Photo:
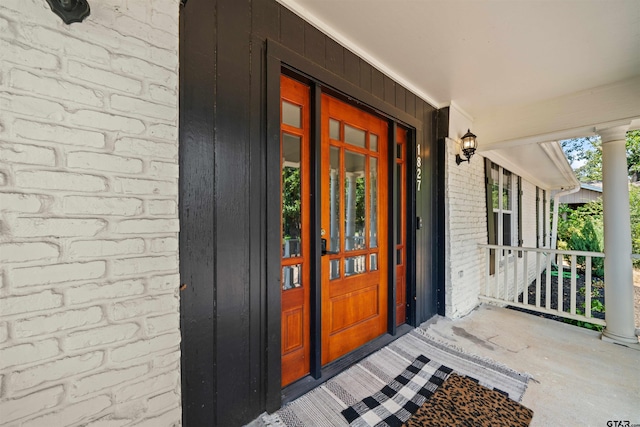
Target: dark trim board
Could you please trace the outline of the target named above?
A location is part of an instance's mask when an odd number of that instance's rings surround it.
[[[444,209],[440,201],[443,190],[441,154],[435,141],[449,112],[434,108],[273,0],[192,0],[180,11],[180,194],[180,281],[188,286],[181,292],[182,374],[183,419],[184,426],[243,425],[265,411],[274,411],[307,381],[323,381],[437,313],[443,306],[436,297],[444,287],[444,244],[441,225]],[[321,90],[410,128],[409,147],[421,146],[423,184],[420,193],[416,188],[416,151],[408,148],[408,191],[417,197],[408,197],[407,220],[409,256],[407,299],[415,302],[414,309],[408,311],[408,324],[397,328],[396,335],[386,334],[322,369],[317,362],[309,377],[281,391],[280,330],[280,277],[279,238],[280,204],[279,200],[280,176],[269,171],[279,170],[279,76],[283,67],[298,77],[307,78],[316,94]],[[319,223],[319,207],[314,205],[315,224]],[[315,246],[312,256],[318,260],[320,248]],[[312,321],[319,322],[319,313],[312,313]],[[422,218],[422,227],[417,231],[418,217]],[[320,114],[317,105],[311,114]]]
[[[388,136],[388,149],[387,156],[389,168],[388,179],[388,194],[389,194],[387,207],[388,227],[391,231],[389,234],[387,256],[389,266],[387,279],[388,283],[388,296],[387,300],[388,304],[387,309],[388,313],[387,332],[392,336],[396,335],[396,318],[395,314],[397,293],[396,288],[397,271],[396,264],[397,260],[396,253],[397,241],[396,232],[399,219],[394,208],[398,202],[398,195],[395,190],[397,177],[395,172],[396,160],[397,128],[397,123],[393,121],[389,127]],[[410,304],[412,309],[415,304]]]
[[[187,286],[180,294],[181,348],[181,375],[183,426],[218,425],[217,411],[214,396],[218,386],[216,370],[218,345],[216,331],[217,322],[215,273],[217,258],[212,245],[215,240],[217,225],[216,197],[214,190],[216,183],[212,166],[216,158],[215,148],[217,116],[215,112],[215,100],[217,96],[217,76],[209,71],[215,68],[217,59],[212,48],[217,42],[217,8],[205,5],[201,2],[192,1],[187,9],[182,8],[180,14],[180,118],[179,176],[180,230],[180,281]]]
[[[294,77],[305,76],[314,81],[321,82],[324,91],[345,101],[351,103],[364,110],[403,123],[407,126],[422,130],[423,122],[419,119],[398,108],[393,104],[389,104],[375,97],[372,93],[365,91],[282,45],[274,40],[267,39],[267,56],[280,62],[283,68],[292,70]]]

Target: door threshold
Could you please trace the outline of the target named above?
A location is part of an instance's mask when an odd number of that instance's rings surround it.
[[[415,328],[407,324],[397,326],[396,335],[391,335],[387,333],[376,338],[344,356],[341,357],[323,367],[319,378],[313,378],[310,374],[283,388],[281,393],[283,405],[294,400],[317,387],[348,368],[370,355],[388,345]]]

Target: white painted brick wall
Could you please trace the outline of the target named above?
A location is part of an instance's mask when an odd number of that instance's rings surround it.
[[[452,318],[464,316],[479,304],[478,296],[485,285],[486,266],[485,251],[477,247],[488,242],[487,233],[487,216],[485,184],[484,158],[478,154],[474,155],[470,163],[463,163],[459,165],[455,164],[456,145],[454,141],[447,139],[447,146],[445,203],[446,207],[446,244],[445,273],[446,277],[445,290],[446,316]],[[522,184],[522,222],[524,246],[535,247],[536,243],[536,186],[523,179]],[[524,259],[511,257],[509,267],[513,275],[513,263],[518,262],[520,280],[518,284],[519,293],[525,288],[522,273]],[[528,261],[527,277],[529,283],[535,278],[535,261],[532,256]],[[490,276],[489,289],[495,289],[495,276]],[[513,298],[513,287],[508,294]],[[499,271],[504,272],[504,266]],[[505,293],[499,292],[500,297]]]
[[[484,172],[484,158],[478,154],[474,155],[470,163],[465,162],[457,165],[454,158],[457,153],[456,144],[453,140],[447,139],[445,191],[446,253],[445,262],[445,312],[447,317],[456,318],[466,315],[479,304],[478,296],[480,287],[484,280],[485,269],[483,253],[477,244],[487,244],[487,217]]]
[[[1,0],[0,5],[0,426],[172,426],[181,424],[178,244],[178,124],[178,24],[179,0],[107,0],[91,2],[91,15],[83,22],[66,26],[42,0]]]

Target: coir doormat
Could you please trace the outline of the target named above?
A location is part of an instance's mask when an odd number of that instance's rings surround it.
[[[533,411],[510,399],[501,392],[489,389],[478,384],[474,379],[452,373],[445,381],[402,427],[474,427],[478,426],[507,427],[528,427],[533,417]]]

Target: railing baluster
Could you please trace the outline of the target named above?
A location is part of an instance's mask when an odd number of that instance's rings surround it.
[[[520,291],[520,282],[518,279],[518,256],[521,252],[516,249],[513,253],[513,302],[518,302],[518,294]]]
[[[546,277],[545,308],[550,311],[551,308],[551,253],[547,253],[546,266]]]
[[[529,286],[528,263],[528,251],[523,251],[523,282],[524,286],[523,295],[523,303],[527,304],[528,306],[529,302],[528,291]]]
[[[486,269],[485,274],[485,295],[487,296],[491,296],[489,293],[490,268],[490,262],[491,256],[490,258],[491,250],[493,249],[487,249],[485,252],[486,263],[485,264]]]
[[[586,256],[585,275],[585,315],[587,318],[591,318],[591,306],[592,272],[592,260],[591,256]]]
[[[508,293],[509,287],[509,274],[508,276],[509,266],[508,251],[504,250],[506,251],[503,251],[503,258],[504,268],[503,272],[504,276],[504,287],[503,292],[504,290],[503,299],[506,301],[510,300],[509,299]]]
[[[563,286],[564,282],[563,277],[563,262],[562,255],[560,255],[556,258],[560,261],[556,264],[558,265],[557,296],[558,303],[557,304],[557,309],[559,313],[563,312],[563,295],[564,291]]]
[[[541,276],[541,254],[540,252],[536,252],[536,276],[535,280],[536,294],[536,298],[535,303],[536,307],[540,308],[540,304],[541,296],[540,298]]]
[[[576,255],[571,255],[571,291],[570,298],[571,296],[570,303],[570,313],[576,315],[576,289],[577,273],[576,268],[577,260]]]
[[[500,281],[499,258],[500,258],[499,254],[503,251],[497,249],[495,251],[494,262],[494,266],[495,288],[494,286],[495,293],[495,297],[499,299]]]

